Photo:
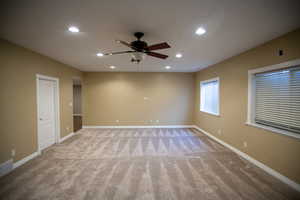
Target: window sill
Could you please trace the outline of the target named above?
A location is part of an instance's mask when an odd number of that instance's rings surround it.
[[[297,134],[292,132],[279,129],[266,126],[263,125],[250,122],[246,122],[246,125],[252,126],[258,128],[273,132],[274,133],[280,134],[288,136],[295,138],[300,139],[300,134]]]
[[[201,110],[199,111],[201,112],[215,116],[220,117],[220,114],[218,114],[214,113]]]

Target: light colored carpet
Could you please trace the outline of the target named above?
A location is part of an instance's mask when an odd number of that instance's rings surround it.
[[[193,129],[86,129],[81,131],[72,138],[61,144],[55,145],[44,151],[42,155],[33,160],[0,179],[0,199],[38,199],[45,200],[49,199],[66,200],[96,199],[101,200],[109,199],[144,200],[196,200],[237,200],[241,199],[258,200],[276,200],[299,199],[299,194],[287,186],[241,158],[233,152],[210,139],[203,134]]]

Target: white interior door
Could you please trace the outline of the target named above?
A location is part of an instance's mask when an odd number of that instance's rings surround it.
[[[46,148],[55,143],[56,134],[55,113],[55,92],[56,82],[51,80],[38,79],[38,90],[39,88],[38,95],[38,129],[38,137],[39,149],[42,150]]]

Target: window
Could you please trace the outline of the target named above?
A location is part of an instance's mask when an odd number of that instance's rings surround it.
[[[249,71],[249,82],[251,90],[249,90],[250,100],[249,98],[248,113],[248,123],[267,128],[271,128],[271,130],[289,135],[295,136],[300,138],[300,62],[291,61],[291,62],[283,63],[281,67],[277,65],[269,67],[269,70],[253,71]]]
[[[201,95],[200,102],[200,111],[205,112],[216,115],[219,115],[219,78],[215,78],[206,81],[202,81],[200,84],[200,97]]]

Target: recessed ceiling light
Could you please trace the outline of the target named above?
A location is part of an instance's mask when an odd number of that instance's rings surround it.
[[[104,54],[99,52],[98,54],[97,52],[97,56],[100,57],[104,56]]]
[[[79,28],[74,26],[72,26],[68,28],[69,31],[74,33],[78,33],[79,32]]]
[[[168,69],[172,68],[169,66],[164,67],[167,69]]]
[[[115,69],[117,67],[113,66],[110,66],[111,69]]]
[[[199,27],[196,31],[195,33],[198,35],[202,35],[207,32],[206,31],[206,30],[202,27]]]
[[[177,53],[176,56],[176,58],[181,58],[182,56],[182,54],[181,53]]]

